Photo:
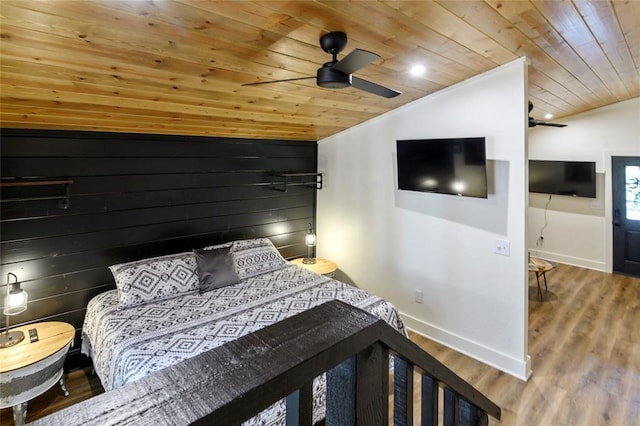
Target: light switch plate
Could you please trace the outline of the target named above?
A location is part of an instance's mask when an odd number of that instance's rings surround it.
[[[501,240],[498,239],[494,240],[494,253],[505,256],[510,256],[510,242],[506,240]]]

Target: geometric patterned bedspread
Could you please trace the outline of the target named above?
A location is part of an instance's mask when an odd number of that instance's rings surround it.
[[[281,269],[243,280],[238,284],[213,290],[202,294],[197,292],[148,304],[123,308],[118,305],[117,289],[97,295],[89,302],[82,332],[82,352],[92,358],[95,370],[106,390],[117,388],[147,375],[216,347],[330,300],[338,299],[369,312],[385,321],[400,332],[407,334],[396,308],[385,300],[349,285],[311,272],[299,266],[287,265]],[[276,405],[250,424],[278,424],[283,414],[283,408]],[[322,392],[323,383],[314,383],[314,405],[323,403],[324,397],[315,393]],[[314,413],[314,417],[322,418],[323,413]]]

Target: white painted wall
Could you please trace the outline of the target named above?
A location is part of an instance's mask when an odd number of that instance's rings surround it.
[[[319,171],[325,174],[325,186],[318,194],[318,256],[336,260],[345,280],[395,303],[410,328],[516,376],[525,379],[530,373],[527,351],[527,287],[525,219],[527,201],[526,172],[526,61],[521,59],[422,99],[319,142]],[[411,139],[486,136],[490,193],[488,199],[471,198],[396,190],[396,139]],[[493,254],[494,239],[510,240],[511,257]],[[414,303],[415,289],[424,292],[424,304]]]
[[[588,199],[554,195],[548,204],[545,222],[545,207],[549,199],[548,195],[531,193],[529,198],[528,219],[528,245],[532,253],[544,258],[564,263],[608,272],[612,272],[611,189],[611,155],[640,155],[640,97],[558,120],[569,125],[564,128],[535,127],[529,130],[529,159],[596,162],[597,181],[596,199]],[[538,239],[544,227],[543,240]]]

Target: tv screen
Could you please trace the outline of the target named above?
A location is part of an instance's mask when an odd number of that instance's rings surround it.
[[[472,197],[487,198],[486,159],[484,137],[466,138],[404,140],[397,140],[397,157],[398,189],[414,191],[429,192]]]
[[[583,197],[592,198],[596,198],[595,162],[546,161],[538,160],[529,160],[529,191],[539,193]]]

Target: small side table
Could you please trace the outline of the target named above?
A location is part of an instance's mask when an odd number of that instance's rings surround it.
[[[554,266],[550,263],[542,259],[531,257],[530,258],[528,266],[528,270],[535,273],[537,282],[539,299],[543,302],[543,297],[539,278],[542,276],[544,281],[545,288],[545,292],[548,291],[546,276],[546,273],[552,270]]]
[[[24,340],[14,346],[0,349],[0,408],[13,407],[13,415],[16,426],[24,425],[26,418],[27,402],[51,388],[55,383],[59,382],[65,395],[69,395],[64,381],[63,366],[67,352],[73,342],[75,334],[75,329],[72,325],[62,322],[41,322],[11,329],[24,331],[25,335]],[[36,328],[39,340],[31,344],[28,329]]]
[[[291,261],[291,263],[305,268],[313,272],[330,277],[333,277],[337,268],[336,263],[330,260],[320,258],[316,258],[316,263],[310,264],[303,264],[303,258],[296,258]]]

